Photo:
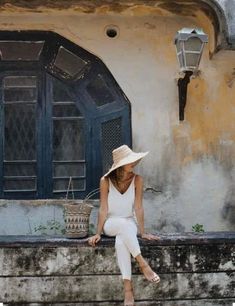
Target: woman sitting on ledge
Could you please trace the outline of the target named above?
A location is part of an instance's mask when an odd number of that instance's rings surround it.
[[[151,282],[158,283],[160,280],[159,276],[154,272],[142,256],[137,236],[137,223],[139,228],[139,233],[142,238],[150,240],[159,239],[159,237],[144,232],[144,213],[142,204],[143,182],[142,177],[134,173],[133,169],[142,158],[148,154],[148,152],[142,153],[134,153],[127,145],[123,145],[113,151],[113,164],[111,168],[100,180],[100,205],[97,229],[97,233],[88,239],[88,243],[93,246],[100,240],[102,231],[108,236],[116,236],[115,245],[117,260],[122,276],[124,283],[125,298],[124,303],[125,306],[134,306],[134,297],[131,276],[131,254],[138,263],[142,272],[147,280]]]

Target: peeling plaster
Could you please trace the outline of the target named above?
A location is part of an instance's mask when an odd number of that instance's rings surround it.
[[[226,38],[218,37],[220,35],[225,33],[221,28],[226,28],[225,21],[221,21],[224,15],[220,12],[221,8],[217,2],[196,0],[192,1],[186,0],[182,2],[178,0],[172,1],[167,0],[163,1],[157,0],[149,2],[150,1],[142,1],[138,0],[133,2],[125,1],[89,1],[61,0],[57,1],[49,0],[41,1],[35,0],[31,1],[19,0],[21,1],[12,0],[10,1],[1,1],[0,10],[3,13],[17,13],[32,12],[42,13],[44,12],[49,13],[62,12],[65,10],[71,13],[94,14],[118,14],[138,16],[149,15],[163,16],[176,15],[190,17],[195,17],[199,11],[203,12],[211,21],[215,30],[215,42],[218,38],[219,45],[221,41],[226,42]]]
[[[169,231],[188,231],[195,222],[195,208],[198,216],[202,215],[198,220],[208,229],[234,229],[233,204],[230,194],[235,178],[231,177],[232,185],[229,180],[234,165],[235,147],[235,118],[234,97],[235,91],[234,80],[235,58],[233,52],[215,52],[219,26],[214,12],[207,12],[208,3],[195,7],[195,1],[175,1],[171,8],[172,1],[155,1],[147,5],[144,1],[124,2],[114,3],[110,1],[95,2],[79,1],[44,1],[42,7],[42,1],[8,1],[8,6],[4,0],[1,12],[1,28],[9,30],[18,29],[52,30],[57,32],[102,58],[132,103],[133,146],[135,150],[151,150],[149,155],[136,169],[145,176],[145,187],[156,189],[158,193],[146,192],[144,197],[147,214],[147,225],[150,230]],[[188,100],[185,114],[187,119],[181,124],[178,120],[177,89],[178,69],[173,41],[173,37],[178,29],[187,25],[202,27],[209,35],[210,41],[203,54],[201,65],[201,72],[197,78],[191,80],[188,90]],[[61,205],[54,202],[31,202],[30,206],[26,202],[19,205],[15,202],[6,205],[1,200],[0,205],[2,220],[9,218],[13,215],[15,219],[14,231],[28,231],[28,221],[24,219],[26,214],[33,226],[54,214],[49,206],[54,205],[61,221]],[[117,40],[106,39],[104,31],[106,24],[117,24],[121,30]],[[213,184],[220,190],[220,195],[213,200],[214,193]],[[12,233],[8,223],[2,230]],[[92,216],[92,223],[95,223],[95,211]],[[213,216],[208,221],[207,214]],[[192,202],[189,196],[193,196]],[[19,223],[20,219],[24,226]]]

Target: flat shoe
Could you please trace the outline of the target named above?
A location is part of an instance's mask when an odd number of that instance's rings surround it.
[[[155,272],[153,278],[150,279],[150,282],[155,283],[159,283],[160,282],[160,278]]]
[[[160,282],[160,278],[154,271],[154,274],[152,278],[148,278],[145,276],[147,280],[151,282],[156,284]],[[148,263],[147,265],[144,265],[141,267],[140,268],[143,274],[145,275],[143,271],[145,268],[149,267]]]

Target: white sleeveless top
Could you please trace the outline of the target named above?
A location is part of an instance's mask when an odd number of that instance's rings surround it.
[[[126,217],[128,218],[133,217],[135,218],[134,210],[135,190],[135,176],[134,176],[131,183],[128,188],[123,194],[119,192],[113,184],[110,178],[109,180],[109,184],[108,203],[108,217]]]

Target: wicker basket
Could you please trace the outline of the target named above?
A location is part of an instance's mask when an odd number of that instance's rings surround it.
[[[89,220],[91,211],[93,207],[91,204],[80,202],[82,203],[78,203],[74,202],[75,203],[67,204],[64,206],[65,218],[64,216],[65,222],[65,230],[66,230],[65,234],[67,238],[83,238],[87,236],[89,232]]]
[[[99,188],[93,190],[88,194],[84,200],[79,201],[75,201],[74,198],[73,186],[72,182],[72,178],[70,177],[68,188],[66,196],[66,199],[68,199],[68,195],[70,190],[71,190],[73,198],[72,202],[68,203],[64,205],[64,209],[65,231],[65,236],[68,238],[83,238],[89,235],[89,220],[91,211],[93,207],[88,201],[89,197],[90,198],[99,192]]]

